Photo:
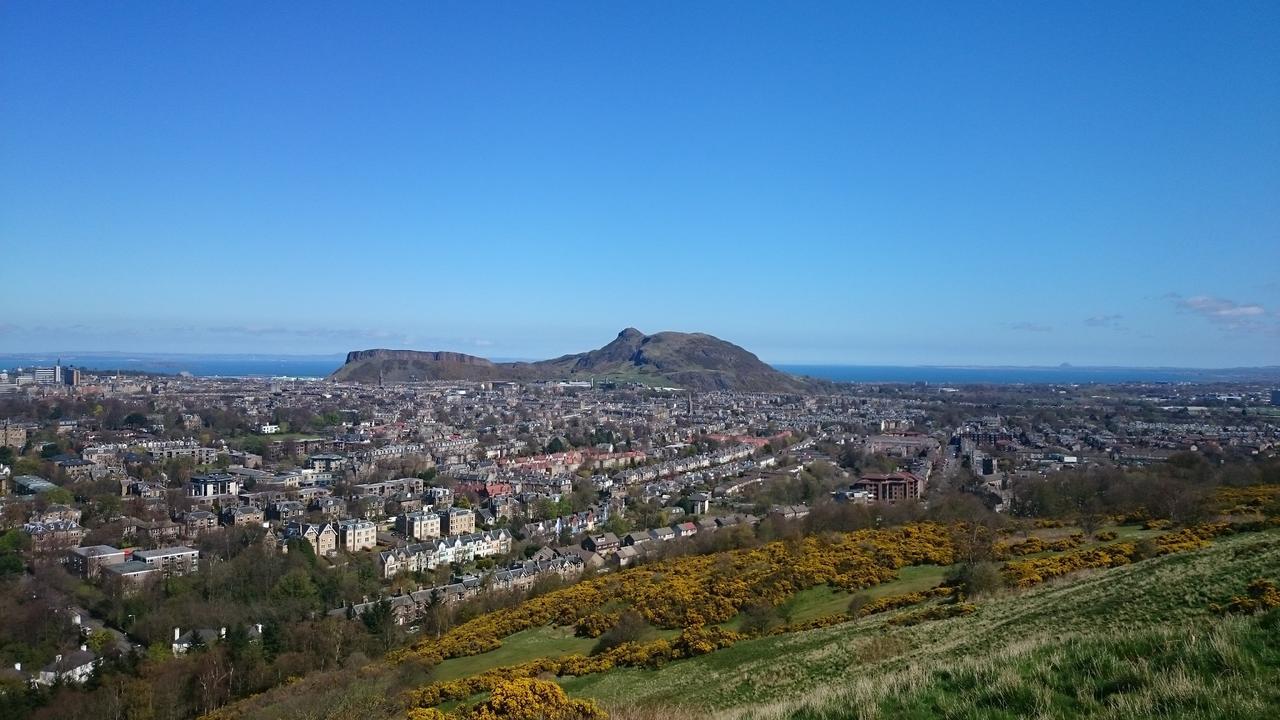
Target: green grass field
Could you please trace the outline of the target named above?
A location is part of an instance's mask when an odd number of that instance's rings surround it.
[[[656,707],[673,716],[743,718],[868,718],[1109,717],[1270,718],[1280,714],[1280,634],[1275,614],[1252,618],[1217,618],[1207,606],[1240,593],[1253,577],[1280,578],[1280,530],[1229,537],[1204,550],[1158,558],[1111,570],[1084,573],[1023,592],[1009,592],[981,601],[974,615],[904,627],[888,626],[886,615],[807,632],[761,638],[655,670],[625,669],[563,681],[570,694],[598,699],[615,711],[615,718],[648,717]]]
[[[853,594],[843,589],[821,586],[799,592],[787,603],[794,624],[846,612]],[[868,588],[860,592],[872,599],[920,591],[935,587],[942,582],[948,568],[935,565],[901,567],[898,579]]]
[[[482,654],[448,659],[436,667],[432,674],[433,680],[448,680],[471,676],[496,667],[517,664],[541,657],[558,657],[575,653],[587,655],[598,640],[574,636],[574,627],[539,627],[513,634],[504,639],[500,648]]]

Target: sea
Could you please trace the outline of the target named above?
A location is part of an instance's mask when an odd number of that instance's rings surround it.
[[[1011,384],[1090,384],[1220,382],[1264,382],[1280,380],[1280,367],[1216,369],[1176,368],[1080,367],[1066,365],[1046,367],[989,366],[890,366],[794,365],[775,365],[784,372],[840,382],[863,383],[924,383],[936,385]]]
[[[74,366],[94,371],[114,371],[155,373],[175,375],[181,373],[204,377],[272,377],[323,378],[341,366],[345,360],[345,355],[286,356],[270,355],[125,354],[111,353],[64,353],[60,354],[0,354],[0,368],[13,369],[20,367],[42,366],[47,367],[59,362],[64,366]]]
[[[934,385],[1009,384],[1097,384],[1207,382],[1280,382],[1280,367],[1216,369],[1171,368],[1079,367],[1067,365],[1048,367],[837,365],[780,364],[774,366],[783,372],[841,382],[862,383],[925,383]],[[50,366],[58,362],[91,370],[180,374],[209,377],[269,377],[324,378],[343,364],[346,355],[222,355],[92,353],[0,354],[0,368],[12,370],[19,367]]]

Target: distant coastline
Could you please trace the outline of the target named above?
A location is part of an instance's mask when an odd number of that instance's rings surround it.
[[[944,385],[989,384],[1044,384],[1220,382],[1271,382],[1280,384],[1280,367],[1204,369],[1163,367],[1013,366],[927,366],[804,364],[774,364],[776,368],[785,372],[839,382],[862,383],[923,383]],[[64,353],[0,353],[0,370],[57,363],[94,370],[176,374],[184,372],[201,377],[275,377],[324,378],[343,364],[346,355],[197,354],[155,353],[68,352]]]
[[[785,372],[840,382],[867,383],[991,384],[1086,384],[1208,382],[1280,382],[1280,367],[1207,369],[1154,367],[1150,368],[1109,367],[927,366],[868,366],[779,364],[774,366]]]
[[[208,354],[112,353],[70,352],[66,353],[42,353],[0,354],[0,368],[10,369],[35,365],[51,365],[60,360],[64,366],[71,365],[101,372],[115,371],[155,373],[174,375],[185,372],[199,377],[277,377],[324,378],[343,364],[346,355],[298,355]]]

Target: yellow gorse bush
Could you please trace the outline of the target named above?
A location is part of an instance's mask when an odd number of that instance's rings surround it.
[[[1047,551],[1061,552],[1073,549],[1082,544],[1085,539],[1083,533],[1074,533],[1068,536],[1051,541],[1047,541],[1037,537],[1031,537],[1023,541],[1014,543],[997,543],[992,550],[997,558],[1004,558],[1036,554]]]
[[[955,553],[946,525],[924,523],[886,530],[868,530],[770,543],[757,548],[732,551],[715,555],[681,557],[596,578],[472,619],[438,638],[427,638],[393,655],[393,660],[414,656],[429,663],[486,652],[501,646],[501,639],[522,630],[548,625],[575,626],[587,637],[598,636],[618,621],[615,614],[599,610],[612,600],[636,610],[650,625],[677,630],[730,621],[747,603],[764,601],[777,605],[803,589],[825,584],[853,591],[895,579],[899,567],[917,564],[951,564]]]
[[[1280,589],[1275,582],[1264,578],[1257,578],[1250,583],[1246,590],[1246,594],[1242,596],[1234,596],[1225,607],[1214,605],[1210,608],[1215,612],[1228,613],[1245,613],[1263,612],[1280,607]]]
[[[949,527],[931,522],[891,529],[862,531],[770,543],[759,547],[704,556],[681,557],[596,578],[474,619],[437,638],[427,638],[393,656],[393,660],[413,657],[432,663],[500,648],[502,638],[523,630],[547,625],[574,626],[579,634],[595,638],[616,624],[620,613],[601,610],[607,604],[629,606],[655,627],[682,629],[677,639],[623,644],[598,655],[545,658],[464,679],[432,684],[413,692],[412,705],[424,708],[489,690],[506,677],[533,677],[547,672],[559,676],[598,673],[616,666],[653,666],[674,659],[698,655],[731,645],[743,636],[714,626],[734,618],[748,602],[780,603],[802,590],[824,584],[853,591],[895,579],[899,568],[915,564],[951,564],[955,558]]]
[[[1003,572],[1008,583],[1023,589],[1052,578],[1063,576],[1080,570],[1108,568],[1128,564],[1138,558],[1138,548],[1134,543],[1122,542],[1091,549],[1043,558],[1036,558],[1009,562],[1004,565]],[[1161,555],[1195,550],[1207,545],[1211,539],[1234,531],[1229,523],[1206,523],[1161,535],[1154,540],[1156,553]]]

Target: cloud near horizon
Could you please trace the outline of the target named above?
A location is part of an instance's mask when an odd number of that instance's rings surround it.
[[[1045,333],[1052,332],[1053,326],[1031,322],[1018,322],[1005,324],[1009,329],[1020,332],[1024,332]]]
[[[1088,317],[1084,320],[1084,324],[1091,327],[1106,327],[1119,330],[1125,329],[1121,323],[1124,317],[1122,314],[1106,314]]]
[[[1242,303],[1219,297],[1204,295],[1184,297],[1176,293],[1171,293],[1166,296],[1180,312],[1198,315],[1213,323],[1235,330],[1258,330],[1267,329],[1276,330],[1279,326],[1267,321],[1273,317],[1263,306],[1253,303]]]

